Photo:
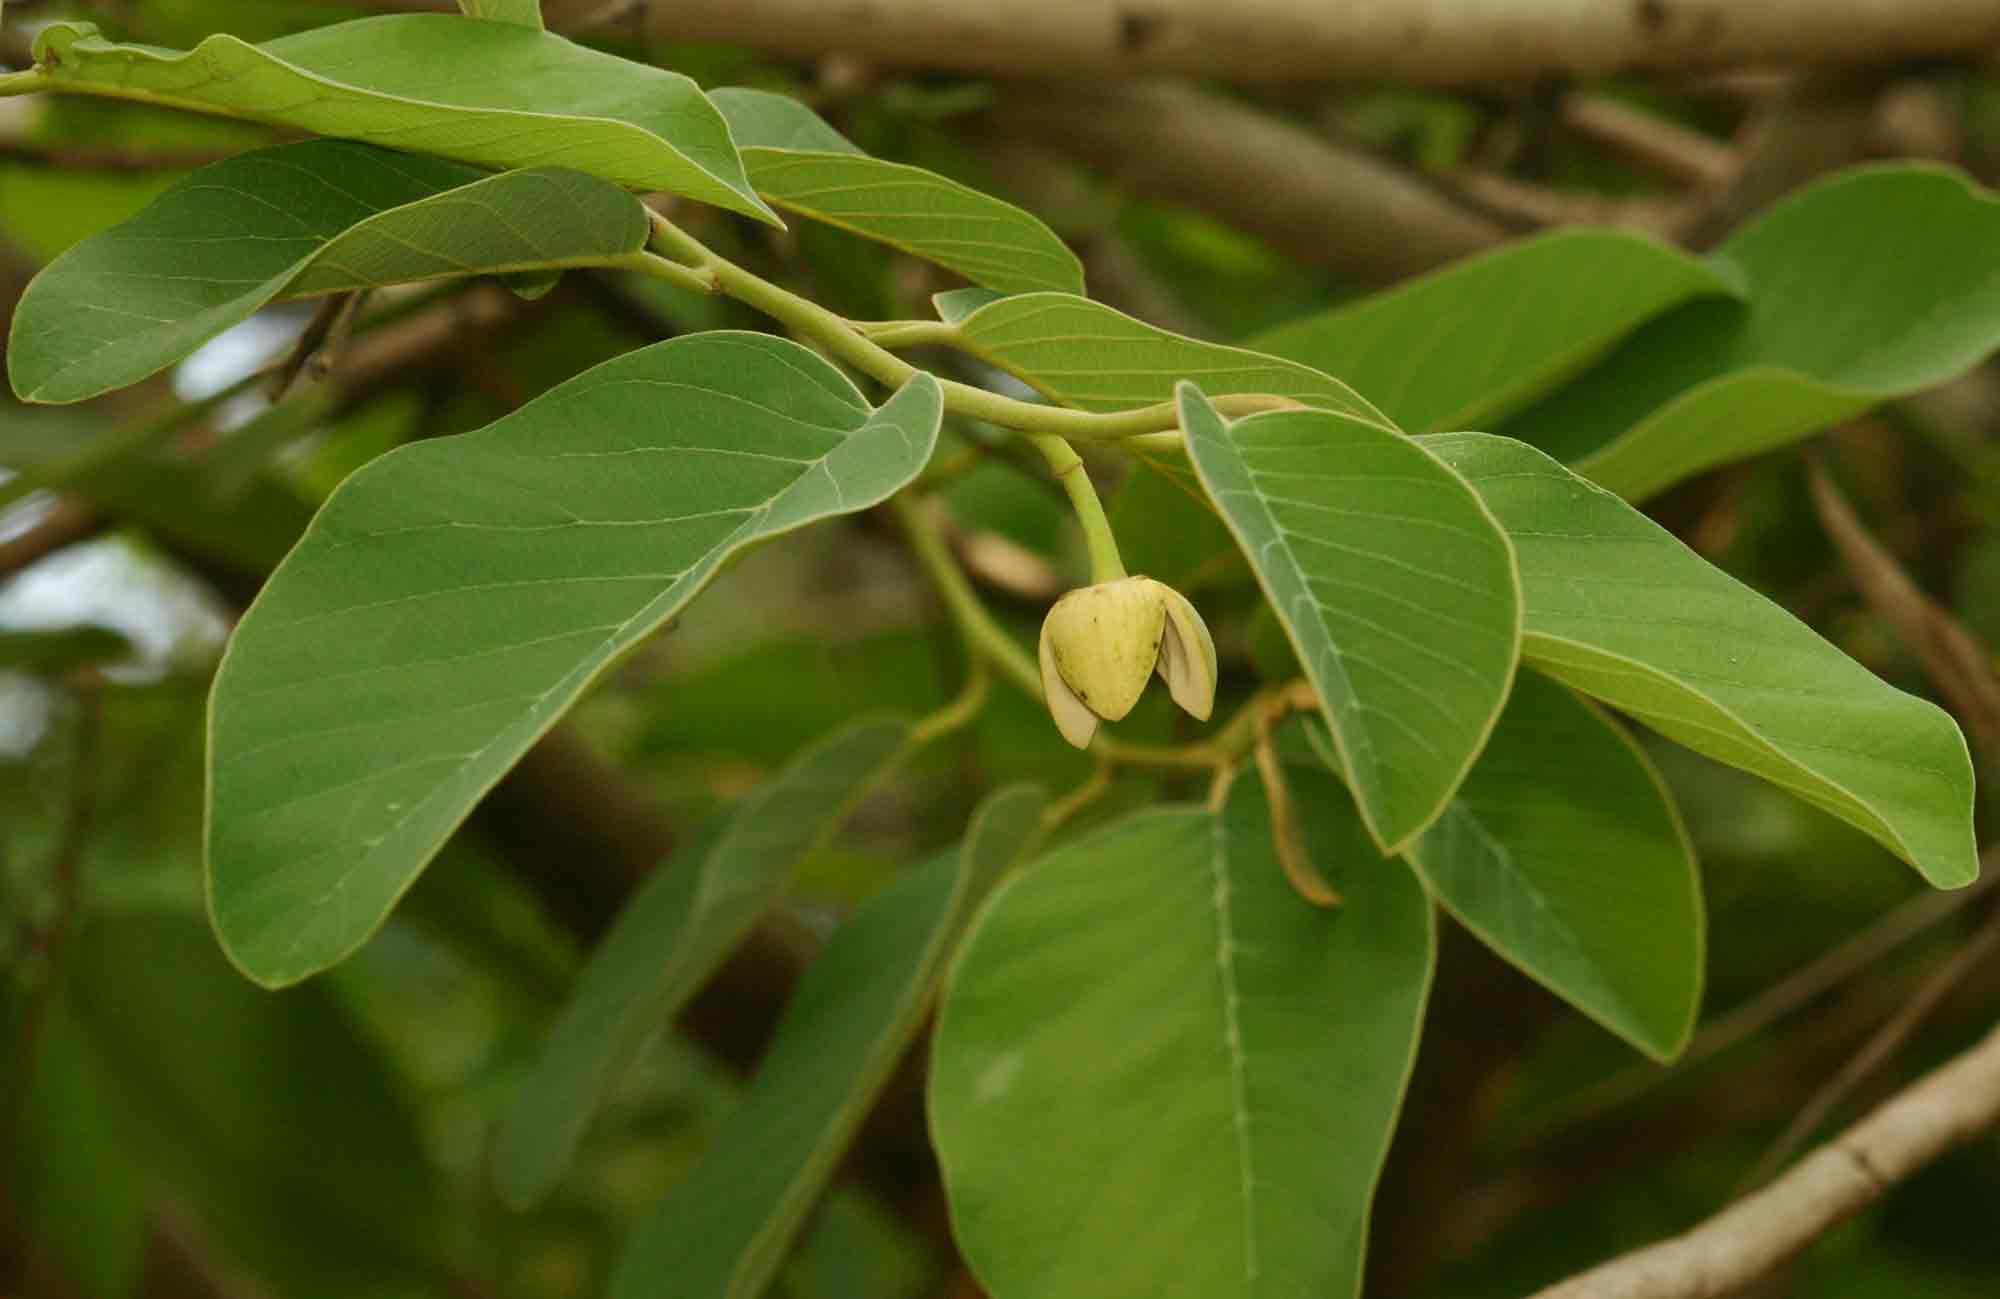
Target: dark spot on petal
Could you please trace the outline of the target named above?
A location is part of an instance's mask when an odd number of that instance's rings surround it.
[[[1667,0],[1636,0],[1635,12],[1638,24],[1642,30],[1649,34],[1658,34],[1667,24],[1671,16]]]

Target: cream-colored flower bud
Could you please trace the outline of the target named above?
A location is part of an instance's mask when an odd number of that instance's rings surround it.
[[[1080,749],[1089,745],[1100,719],[1116,721],[1129,714],[1155,671],[1165,680],[1175,701],[1193,716],[1206,721],[1212,709],[1217,675],[1216,653],[1209,631],[1192,604],[1172,588],[1147,577],[1128,577],[1070,591],[1055,604],[1045,619],[1038,648],[1041,679],[1049,709],[1064,738]]]

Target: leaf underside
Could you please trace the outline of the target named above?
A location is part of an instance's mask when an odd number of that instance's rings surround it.
[[[210,911],[225,948],[253,979],[278,986],[336,962],[364,940],[474,804],[610,664],[689,601],[734,552],[807,523],[872,506],[911,480],[931,455],[942,412],[938,385],[922,374],[876,411],[836,369],[801,346],[765,335],[717,332],[659,343],[597,366],[476,433],[405,446],[363,468],[335,493],[236,629],[211,696],[208,845]]]
[[[1329,773],[1289,768],[1308,847],[1347,900],[1333,910],[1310,906],[1288,886],[1271,840],[1269,813],[1254,774],[1240,774],[1221,813],[1171,807],[1141,814],[1061,848],[999,890],[976,924],[951,974],[933,1049],[930,1110],[958,1240],[980,1281],[999,1299],[1149,1299],[1170,1293],[1232,1299],[1354,1295],[1359,1285],[1370,1200],[1413,1058],[1434,953],[1431,908],[1405,865],[1376,855],[1350,802]]]
[[[1663,782],[1638,747],[1594,706],[1534,671],[1519,674],[1499,724],[1445,814],[1408,850],[1407,857],[1439,901],[1489,946],[1612,1031],[1657,1059],[1668,1059],[1684,1047],[1698,1014],[1702,981],[1704,916],[1693,852]]]
[[[893,763],[909,739],[909,725],[901,720],[875,719],[852,723],[797,756],[673,860],[658,867],[624,907],[612,929],[594,950],[574,996],[566,1007],[499,1132],[493,1163],[496,1183],[512,1205],[525,1208],[545,1195],[568,1166],[604,1092],[644,1045],[687,1003],[788,885],[795,867],[826,843],[856,803]]]
[[[1514,540],[1524,592],[1523,661],[1704,754],[1767,779],[1870,834],[1940,887],[1963,886],[1978,875],[1971,820],[1973,777],[1965,741],[1951,718],[1936,706],[1892,688],[1768,600],[1715,568],[1612,493],[1574,474],[1540,451],[1506,438],[1463,432],[1419,439],[1472,483]]]
[[[1506,699],[1520,645],[1521,603],[1511,546],[1476,493],[1446,465],[1407,437],[1330,411],[1288,409],[1225,422],[1197,389],[1182,389],[1181,416],[1191,460],[1288,634],[1322,705],[1364,819],[1385,851],[1395,851],[1438,816],[1484,743]]]
[[[741,1107],[709,1145],[701,1161],[636,1228],[610,1285],[610,1299],[640,1299],[665,1293],[697,1299],[756,1299],[765,1292],[874,1099],[921,1027],[942,967],[978,901],[1036,837],[1045,797],[1030,787],[1012,787],[991,795],[973,815],[963,844],[910,871],[856,909],[808,970],[782,1018]]]
[[[503,169],[556,165],[579,170],[636,190],[666,190],[781,225],[750,186],[723,117],[686,76],[589,49],[527,26],[437,14],[389,14],[322,27],[255,46],[228,35],[212,35],[186,53],[107,41],[87,23],[57,22],[36,37],[35,58],[55,84],[240,117]]]
[[[1002,292],[1083,291],[1082,265],[1059,237],[1035,216],[1015,206],[923,168],[878,159],[864,154],[804,105],[786,96],[732,87],[710,95],[729,122],[753,187],[777,206],[903,250],[961,274],[973,282]]]
[[[609,183],[572,171],[541,167],[488,176],[461,164],[336,140],[313,140],[250,152],[207,166],[178,183],[129,220],[75,244],[33,279],[15,313],[8,356],[11,382],[24,401],[76,401],[134,383],[184,358],[206,341],[274,300],[436,278],[598,262],[642,249],[649,227],[639,200]]]
[[[1017,294],[983,305],[955,322],[967,349],[1064,405],[1091,411],[1108,412],[1171,401],[1178,381],[1191,380],[1211,397],[1248,393],[1283,397],[1393,429],[1392,423],[1345,383],[1302,364],[1237,348],[1183,337],[1147,324],[1091,300],[1066,293]]]

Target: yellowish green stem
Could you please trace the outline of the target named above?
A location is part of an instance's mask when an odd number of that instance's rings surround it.
[[[878,327],[860,326],[718,255],[664,217],[653,214],[653,246],[662,256],[631,260],[630,268],[687,285],[686,272],[699,274],[707,291],[719,291],[754,307],[825,348],[832,355],[889,387],[901,387],[918,369],[895,355],[869,334],[879,333],[902,345],[924,342],[957,345],[962,339],[954,326],[924,322],[894,322]],[[1114,441],[1145,434],[1165,434],[1177,442],[1178,414],[1173,401],[1117,412],[1097,413],[1018,400],[953,380],[939,379],[947,411],[1031,434],[1046,434],[1074,441]],[[1215,406],[1226,415],[1237,416],[1288,404],[1284,399],[1258,395],[1234,395],[1216,399]]]
[[[720,291],[712,274],[686,266],[650,251],[641,251],[615,259],[607,264],[614,268],[637,271],[697,293],[712,295]]]
[[[1127,576],[1110,523],[1084,463],[1066,440],[1052,435],[1030,435],[1030,440],[1047,460],[1052,472],[1069,497],[1086,539],[1093,583],[1114,581]]]
[[[960,346],[963,337],[955,325],[938,321],[907,320],[909,321],[850,322],[850,327],[884,348],[896,348],[931,345],[948,346]]]
[[[936,520],[920,503],[901,495],[890,498],[890,507],[909,539],[913,553],[943,601],[971,656],[986,662],[1034,699],[1042,698],[1039,669],[1030,656],[1008,632],[997,623],[979,598],[949,549]]]
[[[906,747],[913,751],[971,723],[983,709],[990,691],[991,674],[986,660],[975,658],[972,663],[965,684],[957,696],[943,707],[913,725]]]

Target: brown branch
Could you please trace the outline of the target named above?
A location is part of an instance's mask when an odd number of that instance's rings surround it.
[[[1701,1299],[1730,1293],[1763,1277],[1827,1231],[1872,1204],[1932,1160],[2000,1125],[2000,1028],[1981,1043],[1902,1092],[1763,1189],[1745,1197],[1684,1235],[1638,1250],[1535,1293],[1534,1299]]]
[[[1881,959],[2000,885],[2000,870],[1995,870],[1995,849],[1982,853],[1982,877],[1968,888],[1951,891],[1924,891],[1865,929],[1782,978],[1757,995],[1703,1026],[1672,1067],[1642,1066],[1618,1073],[1576,1095],[1561,1119],[1535,1131],[1529,1139],[1543,1139],[1590,1124],[1780,1022],[1853,978],[1877,968]]]
[[[77,716],[69,771],[69,798],[47,873],[53,900],[53,913],[33,936],[38,968],[21,1014],[16,1047],[16,1067],[10,1084],[4,1138],[0,1151],[10,1155],[23,1128],[48,1018],[60,983],[69,941],[78,921],[82,894],[82,863],[97,805],[99,769],[100,704],[97,689],[86,687],[76,692]]]
[[[1678,183],[1703,188],[1721,186],[1731,182],[1742,162],[1734,148],[1697,131],[1604,95],[1569,95],[1563,101],[1559,115],[1565,127],[1627,157]]]
[[[1833,65],[1888,62],[1924,55],[1982,53],[2000,38],[2000,12],[1990,0],[1764,0],[1636,0],[1632,3],[1577,4],[1567,0],[1442,4],[1429,0],[1243,0],[1225,5],[1208,0],[1014,0],[990,5],[945,0],[678,0],[646,7],[646,22],[653,37],[743,44],[802,59],[837,52],[890,66],[927,66],[1009,75],[1097,77],[1170,72],[1254,82],[1351,78],[1439,83],[1598,75],[1631,68],[1704,68],[1773,62]]]
[[[0,138],[0,160],[23,165],[71,171],[150,172],[194,169],[230,156],[224,152],[205,150],[175,151],[142,151],[129,149],[61,146],[13,138]]]
[[[1551,188],[1494,172],[1465,170],[1450,173],[1440,178],[1439,185],[1462,205],[1510,228],[1523,231],[1578,224],[1621,227],[1668,241],[1678,241],[1690,223],[1695,201],[1672,198],[1626,198],[1585,191]]]
[[[97,510],[81,501],[66,498],[56,501],[40,520],[18,535],[0,541],[0,577],[19,571],[52,552],[93,535],[102,528],[103,522]]]
[[[1137,194],[1195,208],[1267,241],[1287,256],[1370,280],[1397,279],[1490,247],[1509,235],[1509,228],[1454,201],[1434,184],[1358,148],[1347,147],[1241,103],[1181,85],[1150,81],[1133,83],[1043,83],[1008,86],[986,118],[988,132],[1003,140],[1023,141],[1070,157]]]

